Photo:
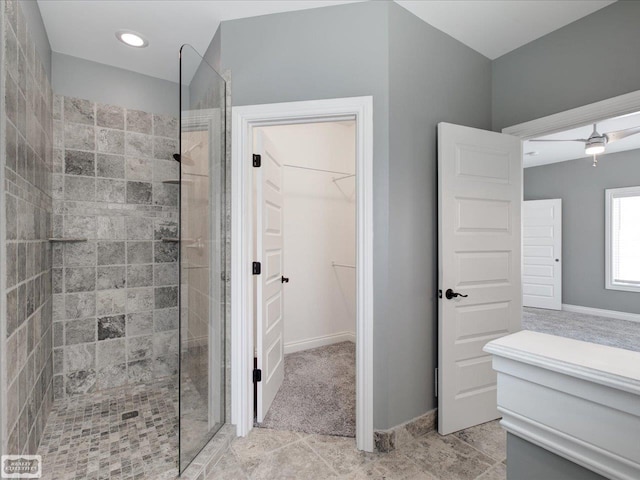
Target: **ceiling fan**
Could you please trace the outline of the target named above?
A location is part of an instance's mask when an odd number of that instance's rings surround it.
[[[596,124],[593,124],[593,131],[588,139],[532,139],[531,142],[581,142],[585,143],[585,155],[593,155],[593,167],[597,166],[597,155],[604,152],[607,144],[617,141],[636,134],[640,133],[640,126],[630,128],[606,133],[602,134],[598,133]]]

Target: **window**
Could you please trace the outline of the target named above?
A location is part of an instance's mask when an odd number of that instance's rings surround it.
[[[609,289],[640,292],[640,186],[626,188],[606,189],[606,288]]]

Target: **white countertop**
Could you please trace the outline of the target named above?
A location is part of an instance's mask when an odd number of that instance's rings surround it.
[[[547,334],[524,330],[520,332],[491,341],[485,346],[484,350],[496,356],[508,358],[554,370],[616,388],[640,394],[640,352],[636,352]]]

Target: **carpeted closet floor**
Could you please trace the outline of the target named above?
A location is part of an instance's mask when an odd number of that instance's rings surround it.
[[[284,380],[264,420],[258,427],[273,429],[296,431],[308,433],[350,437],[355,437],[355,344],[349,341],[285,355],[285,373]]]

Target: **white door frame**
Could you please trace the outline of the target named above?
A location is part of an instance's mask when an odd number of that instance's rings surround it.
[[[356,320],[356,439],[358,449],[373,452],[373,175],[373,97],[367,96],[346,98],[232,107],[231,196],[231,394],[231,420],[236,426],[238,436],[246,436],[253,427],[253,389],[252,376],[254,352],[253,311],[253,284],[251,271],[253,230],[252,225],[252,157],[253,129],[262,126],[347,120],[356,120],[357,255],[356,260],[357,295]]]
[[[599,122],[603,120],[640,111],[640,90],[561,112],[526,122],[503,128],[502,133],[510,134],[525,140],[551,134],[585,125]]]
[[[597,123],[603,120],[619,116],[640,112],[640,90],[632,92],[578,107],[561,112],[503,128],[502,133],[513,135],[522,139],[526,140],[590,124]],[[562,309],[567,311],[567,305],[562,304]],[[574,306],[570,306],[572,311],[577,311]],[[579,309],[584,307],[576,307]]]

